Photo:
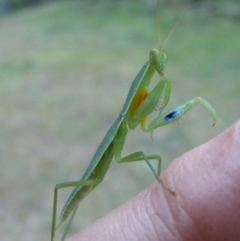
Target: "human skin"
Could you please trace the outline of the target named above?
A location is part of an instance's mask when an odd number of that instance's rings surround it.
[[[176,192],[175,197],[165,190],[156,182],[152,184],[149,188],[128,202],[121,206],[79,233],[67,240],[70,241],[113,241],[181,241],[236,241],[240,240],[240,120],[231,127],[210,141],[188,152],[176,159],[162,175],[161,177],[166,185]]]

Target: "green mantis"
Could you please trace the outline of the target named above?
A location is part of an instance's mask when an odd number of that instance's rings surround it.
[[[148,166],[157,180],[168,193],[176,195],[160,178],[161,158],[158,154],[154,155],[147,155],[141,151],[135,152],[123,157],[121,156],[128,130],[132,130],[140,125],[143,132],[153,132],[156,128],[167,125],[177,120],[187,113],[190,109],[198,103],[201,103],[211,115],[215,126],[217,119],[217,114],[211,105],[205,100],[200,97],[196,97],[177,107],[167,112],[163,113],[162,112],[169,102],[171,91],[171,82],[169,78],[165,76],[165,71],[167,59],[166,55],[162,49],[152,49],[149,54],[149,60],[143,66],[133,81],[122,109],[115,121],[110,128],[97,149],[87,169],[80,180],[76,181],[57,184],[54,190],[53,213],[52,218],[51,241],[54,241],[55,232],[56,228],[69,218],[67,226],[62,238],[64,240],[74,216],[78,208],[80,202],[103,181],[105,175],[109,168],[111,162],[114,158],[118,163],[141,161],[145,161]],[[62,210],[58,224],[56,225],[58,190],[63,188],[74,187]],[[151,91],[148,87],[155,73],[156,73],[162,78]],[[149,123],[147,118],[156,108],[158,112],[157,117]],[[158,164],[156,171],[149,160],[156,160]]]

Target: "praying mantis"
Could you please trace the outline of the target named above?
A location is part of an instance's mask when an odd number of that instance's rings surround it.
[[[141,161],[145,161],[148,166],[157,180],[166,191],[175,196],[175,192],[164,183],[159,177],[161,169],[161,158],[158,154],[148,155],[141,151],[135,152],[123,157],[121,155],[125,142],[128,131],[140,126],[143,132],[153,132],[156,128],[171,124],[182,117],[194,106],[198,103],[202,104],[205,109],[209,112],[213,119],[214,126],[218,117],[213,107],[207,101],[200,97],[196,97],[177,107],[169,111],[162,113],[169,101],[171,92],[171,81],[165,74],[167,59],[164,49],[150,49],[148,61],[143,66],[133,81],[124,104],[121,111],[98,147],[87,169],[80,180],[71,182],[60,183],[55,186],[54,193],[51,237],[51,241],[54,241],[55,230],[65,221],[69,218],[67,226],[62,238],[64,241],[69,228],[80,203],[84,198],[102,182],[113,158],[119,163]],[[67,188],[74,187],[62,210],[58,224],[56,226],[57,205],[58,193],[59,189]],[[160,76],[160,80],[151,91],[149,85],[155,73]],[[155,110],[159,111],[157,115],[149,124],[148,116]],[[150,160],[156,160],[158,164],[156,170],[152,165]]]

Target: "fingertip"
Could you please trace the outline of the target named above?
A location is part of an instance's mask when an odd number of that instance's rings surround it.
[[[170,212],[178,222],[174,224],[183,236],[190,232],[195,233],[194,239],[187,239],[185,236],[184,240],[198,240],[197,232],[204,237],[203,240],[223,240],[240,234],[240,230],[234,228],[240,225],[239,214],[240,216],[240,188],[239,184],[240,180],[240,121],[238,121],[222,133],[208,142],[184,154],[175,160],[173,164],[166,170],[163,180],[170,188],[176,192],[177,196],[175,200],[169,200]],[[191,216],[191,220],[187,219]]]

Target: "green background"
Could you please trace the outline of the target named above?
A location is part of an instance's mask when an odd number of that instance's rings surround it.
[[[168,58],[166,74],[172,81],[172,93],[168,109],[175,107],[196,96],[201,96],[211,103],[228,127],[239,119],[240,67],[240,23],[237,19],[213,14],[203,9],[198,11],[188,8],[173,9],[160,4],[160,23],[157,24],[157,5],[134,4],[125,0],[116,6],[104,2],[88,4],[88,1],[67,1],[23,9],[1,16],[0,21],[0,179],[0,228],[1,240],[49,240],[51,223],[53,192],[55,184],[60,182],[78,180],[86,169],[95,151],[108,129],[120,112],[133,79],[148,58],[149,49],[163,45],[176,22],[181,18],[165,47]],[[176,157],[212,138],[226,128],[219,123],[212,129],[212,118],[199,104],[177,123],[156,130],[153,134],[154,142],[151,141],[150,134],[141,133],[140,128],[129,132],[124,151],[125,155],[135,150],[142,150],[149,154],[161,154],[164,168]],[[137,163],[118,165],[113,161],[104,181],[93,193],[86,198],[80,206],[72,226],[72,233],[77,232],[148,187],[155,179],[144,163]],[[64,203],[70,190],[63,190],[59,198],[59,209]],[[159,81],[156,76],[151,87]],[[61,227],[57,232],[57,236],[62,232]]]

